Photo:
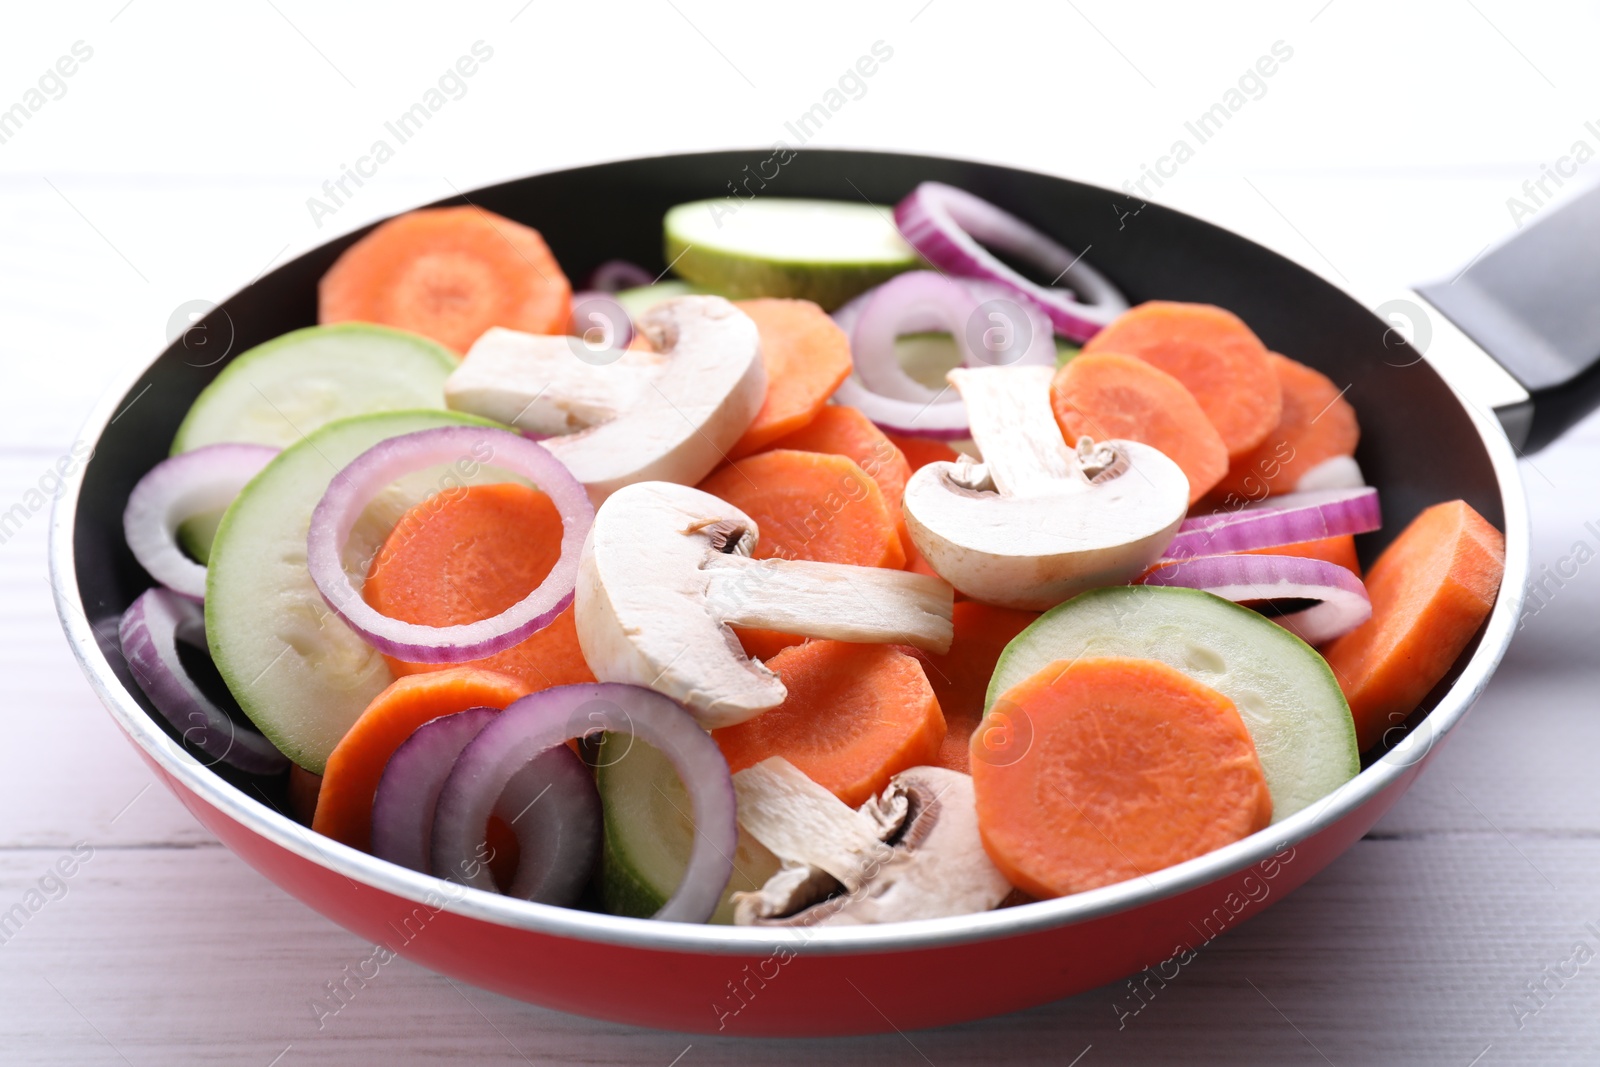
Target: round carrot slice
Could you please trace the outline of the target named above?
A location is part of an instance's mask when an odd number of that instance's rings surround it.
[[[1081,353],[1115,352],[1145,360],[1179,380],[1192,394],[1223,439],[1230,457],[1239,457],[1259,445],[1279,422],[1282,404],[1280,387],[1264,345],[1236,315],[1212,305],[1154,301],[1137,306],[1112,322],[1085,345]]]
[[[474,206],[417,210],[384,222],[346,250],[322,278],[319,287],[319,323],[362,321],[393,325],[431,338],[463,354],[489,327],[498,326],[539,334],[564,334],[570,314],[570,285],[538,231]]]
[[[1244,455],[1236,457],[1214,491],[1227,504],[1240,500],[1255,500],[1269,494],[1292,491],[1302,475],[1315,466],[1333,457],[1353,455],[1359,440],[1359,426],[1354,408],[1343,398],[1343,391],[1318,371],[1276,353],[1268,353],[1282,392],[1282,412],[1278,423],[1261,443]]]
[[[840,455],[784,449],[759,453],[721,467],[698,486],[740,509],[756,522],[760,534],[754,557],[796,559],[898,569],[905,565],[905,554],[891,512],[877,483],[853,460]]]
[[[563,526],[558,510],[543,492],[516,483],[495,483],[447,490],[412,508],[398,522],[373,560],[362,594],[369,604],[389,617],[423,625],[449,626],[491,618],[524,598],[545,579],[559,557]],[[516,645],[470,664],[516,677],[532,692],[559,685],[595,682],[577,641],[574,608],[570,605],[554,621]],[[406,662],[387,657],[392,671],[401,676],[445,669],[453,664]]]
[[[908,550],[911,543],[901,506],[905,485],[913,472],[906,457],[892,440],[855,407],[829,404],[824,406],[806,426],[775,441],[773,448],[816,452],[844,456],[855,462],[878,485],[886,505],[895,519],[902,546]]]
[[[849,338],[817,304],[804,300],[768,298],[739,301],[735,305],[757,324],[767,382],[767,396],[751,425],[728,452],[735,459],[755,453],[785,435],[799,429],[815,417],[850,372],[852,365]]]
[[[781,677],[789,693],[784,703],[740,724],[713,731],[713,736],[734,773],[771,756],[782,756],[853,808],[880,792],[894,774],[911,767],[934,763],[947,730],[939,705],[919,661],[888,645],[865,645],[815,639],[783,650],[766,664]]]
[[[1161,661],[1108,657],[1055,662],[1005,692],[989,715],[1009,715],[1017,737],[1031,738],[1031,745],[982,749],[984,730],[974,733],[971,767],[981,836],[990,858],[1018,889],[1040,898],[1060,896],[1126,880],[1199,856],[1265,827],[1271,819],[1271,800],[1254,745],[1233,702]]]
[[[447,670],[397,679],[374,699],[329,755],[318,795],[311,829],[361,850],[369,850],[373,799],[390,756],[418,727],[435,718],[477,707],[503,708],[529,691],[517,678],[471,667],[457,666]]]
[[[1109,351],[1081,354],[1058,369],[1051,383],[1050,400],[1058,424],[1069,444],[1086,435],[1096,440],[1125,439],[1147,444],[1160,450],[1183,470],[1190,483],[1190,505],[1205,495],[1228,472],[1228,450],[1222,438],[1193,395],[1178,379],[1143,360]]]

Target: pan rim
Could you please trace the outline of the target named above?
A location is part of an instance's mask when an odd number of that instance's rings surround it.
[[[1027,936],[1126,912],[1236,875],[1334,825],[1410,774],[1465,716],[1504,657],[1522,611],[1530,560],[1529,516],[1515,451],[1496,419],[1461,394],[1440,374],[1480,435],[1496,478],[1506,527],[1506,569],[1500,592],[1475,651],[1449,690],[1406,741],[1314,805],[1241,841],[1150,875],[1079,894],[971,915],[862,927],[777,930],[663,922],[579,911],[527,902],[461,886],[393,865],[330,839],[312,840],[312,832],[216,775],[163,732],[118,679],[96,640],[78,588],[74,541],[79,500],[87,463],[77,465],[53,504],[49,535],[50,579],[58,617],[81,669],[116,723],[161,770],[239,826],[317,866],[412,903],[527,933],[657,952],[758,956],[784,951],[815,956],[897,953]],[[92,409],[76,439],[99,444],[122,399],[162,354],[135,362],[115,380]],[[629,158],[617,164],[723,154],[712,151]],[[893,155],[922,160],[950,159],[913,153],[865,153],[854,154]],[[998,168],[1058,181],[1065,179],[1019,168]],[[1326,284],[1354,301],[1352,292],[1318,274]],[[554,174],[609,164],[590,164],[539,173]]]

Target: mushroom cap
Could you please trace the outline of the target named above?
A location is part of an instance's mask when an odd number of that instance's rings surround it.
[[[607,422],[542,443],[582,481],[597,504],[623,486],[654,479],[693,485],[710,473],[749,426],[765,401],[767,382],[756,323],[726,299],[713,296],[684,296],[655,305],[638,322],[639,330],[668,361],[648,382],[637,404]]]
[[[709,603],[711,577],[704,567],[707,558],[725,552],[727,522],[743,527],[750,539],[758,536],[756,524],[738,508],[695,488],[663,482],[641,482],[618,489],[599,509],[584,548],[575,594],[575,621],[581,652],[598,678],[650,687],[682,703],[707,727],[734,724],[782,702],[788,693],[777,675],[745,654],[715,605]]]
[[[1078,470],[1018,494],[967,487],[983,477],[980,464],[938,462],[920,468],[907,483],[902,504],[912,540],[932,568],[965,595],[1000,606],[1042,611],[1090,588],[1128,582],[1157,560],[1187,512],[1188,482],[1180,467],[1155,448],[1136,442],[1118,440],[1105,443],[1128,458],[1128,470],[1094,484]]]

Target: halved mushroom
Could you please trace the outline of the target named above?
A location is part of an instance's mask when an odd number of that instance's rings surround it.
[[[1092,587],[1127,583],[1155,561],[1182,523],[1188,504],[1188,482],[1180,467],[1155,448],[1133,441],[1080,439],[1075,449],[1066,445],[1049,403],[1050,367],[958,368],[947,375],[966,403],[972,435],[983,461],[937,462],[918,469],[906,486],[902,507],[913,542],[935,572],[969,597],[1002,606],[1042,611]]]
[[[896,774],[881,795],[854,811],[781,757],[773,757],[734,775],[740,824],[784,863],[759,891],[733,894],[735,924],[771,926],[853,925],[951,916],[993,909],[1010,893],[1012,887],[988,858],[979,836],[973,787],[969,775],[939,767],[918,766]]]
[[[740,510],[701,490],[662,482],[642,482],[618,490],[599,508],[583,553],[575,594],[577,635],[586,661],[601,680],[631,683],[655,689],[683,703],[703,725],[713,728],[743,721],[784,701],[787,691],[775,672],[745,655],[729,625],[765,628],[799,635],[864,643],[901,643],[939,652],[949,649],[953,592],[945,582],[925,575],[879,568],[790,560],[749,558],[759,536],[756,524]]]
[[[531,432],[554,435],[541,442],[583,482],[596,505],[624,485],[653,479],[693,484],[710,472],[749,426],[765,399],[766,379],[755,322],[720,296],[688,296],[662,302],[643,314],[637,325],[656,352],[625,352],[604,365],[580,357],[588,351],[578,338],[530,335],[497,328],[484,334],[445,383],[447,406],[492,418]]]

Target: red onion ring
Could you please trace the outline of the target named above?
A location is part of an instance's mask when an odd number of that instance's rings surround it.
[[[619,259],[612,259],[602,263],[594,269],[589,276],[586,288],[604,293],[610,293],[653,284],[658,278],[644,268],[630,261]]]
[[[1377,491],[1370,487],[1285,494],[1235,511],[1186,518],[1165,551],[1164,559],[1184,559],[1276,547],[1342,535],[1363,533],[1378,529],[1381,523]]]
[[[603,809],[592,773],[566,744],[558,744],[536,756],[513,775],[495,802],[494,813],[514,831],[519,843],[519,861],[510,885],[503,889],[506,895],[541,903],[569,905],[579,900],[598,862],[603,842]],[[477,875],[494,885],[485,859]],[[448,877],[435,851],[435,874]],[[486,889],[477,878],[468,883]]]
[[[197,648],[206,648],[201,605],[169,589],[151,588],[134,601],[121,618],[119,629],[120,648],[139,686],[163,718],[182,735],[182,739],[211,758],[210,766],[220,762],[252,775],[270,775],[282,772],[290,762],[263,735],[239,724],[204,695],[182,666],[177,645],[180,640]]]
[[[850,334],[854,373],[866,389],[881,396],[924,404],[942,399],[960,406],[960,400],[944,389],[934,390],[908,376],[895,356],[895,339],[904,333],[933,331],[949,333],[961,352],[964,366],[1055,365],[1056,353],[1050,320],[1034,302],[997,284],[974,279],[953,279],[932,271],[914,271],[901,274],[865,293],[834,313],[835,321]],[[998,327],[1010,338],[998,347],[992,342]]]
[[[571,300],[572,308],[569,321],[569,328],[577,341],[593,356],[586,357],[584,352],[578,352],[579,357],[595,361],[610,362],[602,356],[608,353],[618,353],[628,348],[634,336],[633,322],[625,309],[606,291],[590,290],[574,293]]]
[[[191,559],[181,550],[176,537],[178,527],[190,518],[225,508],[251,479],[280,451],[265,445],[221,443],[183,453],[160,462],[141,478],[130,494],[123,518],[125,539],[136,560],[156,582],[195,600],[204,600],[207,568]]]
[[[476,707],[430,720],[416,729],[391,755],[374,796],[371,827],[371,852],[380,858],[422,873],[432,873],[431,856],[432,829],[437,801],[445,781],[463,749],[499,711],[493,708]]]
[[[572,738],[603,731],[632,734],[661,751],[673,765],[689,794],[696,836],[681,884],[653,918],[669,921],[704,922],[714,913],[731,874],[738,833],[731,773],[717,745],[684,708],[666,696],[644,688],[611,682],[553,687],[519,699],[493,719],[463,751],[440,794],[433,830],[433,854],[436,868],[442,870],[462,856],[471,855],[483,839],[483,828],[509,782],[530,760]]]
[[[916,402],[885,397],[869,391],[853,373],[843,381],[834,394],[835,402],[855,407],[882,430],[891,434],[960,441],[971,436],[964,404],[958,398],[953,402]]]
[[[1071,251],[1011,214],[967,192],[942,183],[925,182],[917,186],[895,209],[896,222],[904,238],[929,262],[950,274],[988,279],[1001,284],[1042,306],[1058,332],[1075,341],[1086,341],[1129,307],[1123,295],[1103,276]],[[1000,261],[984,244],[1036,265],[1055,278],[1051,286],[1038,285]],[[1064,279],[1071,290],[1053,286]]]
[[[1175,586],[1203,590],[1236,602],[1265,602],[1290,599],[1318,600],[1317,605],[1287,614],[1262,613],[1314,646],[1351,631],[1372,616],[1371,601],[1360,579],[1344,567],[1324,560],[1276,555],[1219,555],[1194,558],[1160,567],[1146,574],[1140,584],[1159,586]]]
[[[572,600],[583,542],[593,521],[593,507],[582,485],[547,449],[513,432],[486,427],[454,426],[420,431],[387,439],[359,456],[335,476],[312,516],[307,543],[309,573],[330,608],[381,653],[415,663],[461,662],[478,659],[513,646],[550,623]],[[404,622],[381,614],[364,601],[343,566],[341,555],[355,523],[373,498],[398,478],[429,466],[459,461],[465,457],[526,477],[549,496],[564,521],[560,556],[543,583],[522,600],[489,620],[439,627]]]

